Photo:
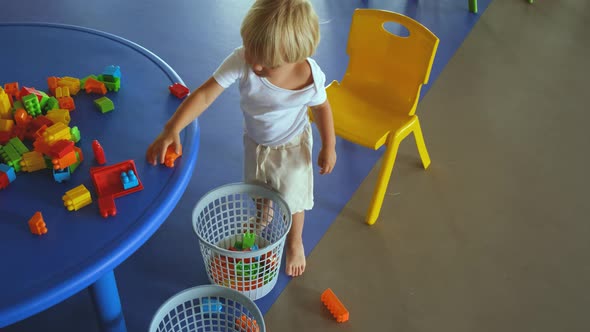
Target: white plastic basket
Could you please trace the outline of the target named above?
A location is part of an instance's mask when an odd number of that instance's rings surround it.
[[[158,310],[152,319],[149,330],[151,332],[203,332],[207,331],[250,332],[265,332],[266,330],[262,314],[255,303],[242,294],[229,288],[213,285],[205,285],[191,288],[178,293],[166,301]]]
[[[285,201],[274,191],[258,185],[238,183],[223,186],[209,192],[198,202],[193,211],[193,227],[199,239],[200,247],[209,279],[212,283],[232,288],[242,293],[252,300],[258,299],[269,293],[277,282],[285,239],[291,227],[291,213]],[[250,251],[231,251],[230,247],[241,240],[246,231],[256,235],[255,243],[258,249]]]

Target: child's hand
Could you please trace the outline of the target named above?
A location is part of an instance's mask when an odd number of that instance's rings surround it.
[[[180,142],[180,138],[179,133],[174,132],[167,129],[164,129],[160,134],[148,148],[146,155],[148,162],[153,165],[162,164],[164,163],[165,156],[167,148],[172,144],[174,145],[176,153],[180,154],[182,148]]]
[[[329,148],[323,147],[321,148],[318,159],[318,164],[320,167],[320,174],[330,174],[334,168],[336,161],[337,157],[336,152],[334,147]]]

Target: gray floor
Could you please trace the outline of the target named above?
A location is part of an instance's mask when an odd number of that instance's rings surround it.
[[[310,256],[306,275],[292,281],[264,319],[270,331],[430,331],[442,332],[479,331],[590,331],[590,209],[586,197],[589,186],[587,127],[590,123],[587,79],[589,75],[590,43],[590,2],[586,0],[539,0],[532,6],[517,0],[495,0],[418,108],[433,164],[428,171],[421,170],[413,139],[406,140],[402,145],[380,218],[373,228],[362,223],[376,177],[378,164]],[[330,286],[350,310],[350,321],[341,325],[333,321],[320,302],[320,293]]]

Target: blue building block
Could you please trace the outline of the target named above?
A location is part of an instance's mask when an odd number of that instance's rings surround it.
[[[59,183],[70,180],[71,175],[70,173],[70,169],[71,168],[67,167],[63,169],[54,169],[53,172],[53,176],[55,181]]]
[[[5,164],[0,163],[0,172],[7,174],[9,181],[12,182],[16,179],[15,169]]]
[[[202,298],[201,300],[201,304],[202,312],[205,313],[213,313],[217,312],[221,313],[223,310],[223,306],[221,302],[219,300],[215,299],[206,298]]]
[[[118,66],[112,65],[108,65],[110,66],[105,67],[102,74],[106,76],[108,75],[111,76],[118,78],[121,78],[121,74],[120,67]]]
[[[138,180],[136,176],[133,171],[134,170],[130,170],[126,172],[121,172],[121,179],[123,187],[125,190],[138,186],[139,184]]]

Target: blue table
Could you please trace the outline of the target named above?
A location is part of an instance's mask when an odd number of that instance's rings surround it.
[[[106,95],[115,103],[115,110],[105,115],[96,110],[92,100],[101,96],[85,94],[82,90],[75,98],[76,110],[71,113],[71,126],[78,126],[83,139],[77,144],[84,152],[84,161],[68,183],[56,183],[48,169],[33,173],[17,173],[17,179],[7,189],[0,191],[0,328],[24,319],[60,302],[88,287],[92,296],[102,329],[106,331],[125,331],[126,329],[113,270],[150,238],[174,208],[189,182],[196,161],[199,144],[199,127],[195,121],[182,135],[183,155],[172,169],[148,165],[144,156],[147,147],[179,104],[179,100],[169,94],[167,87],[173,82],[182,82],[177,74],[160,58],[138,45],[117,36],[78,27],[44,24],[0,24],[0,83],[15,82],[47,91],[46,78],[50,76],[71,76],[81,78],[91,74],[100,74],[105,66],[113,64],[121,66],[122,86],[118,93],[110,92]],[[135,160],[139,177],[146,189],[116,200],[118,215],[105,219],[100,216],[89,172],[90,167],[97,166],[94,160],[91,145],[92,139],[98,139],[105,151],[108,165],[131,159]],[[65,209],[61,198],[65,192],[82,183],[93,193],[93,204],[74,213]],[[35,211],[42,211],[49,232],[41,237],[30,233],[27,222]]]

